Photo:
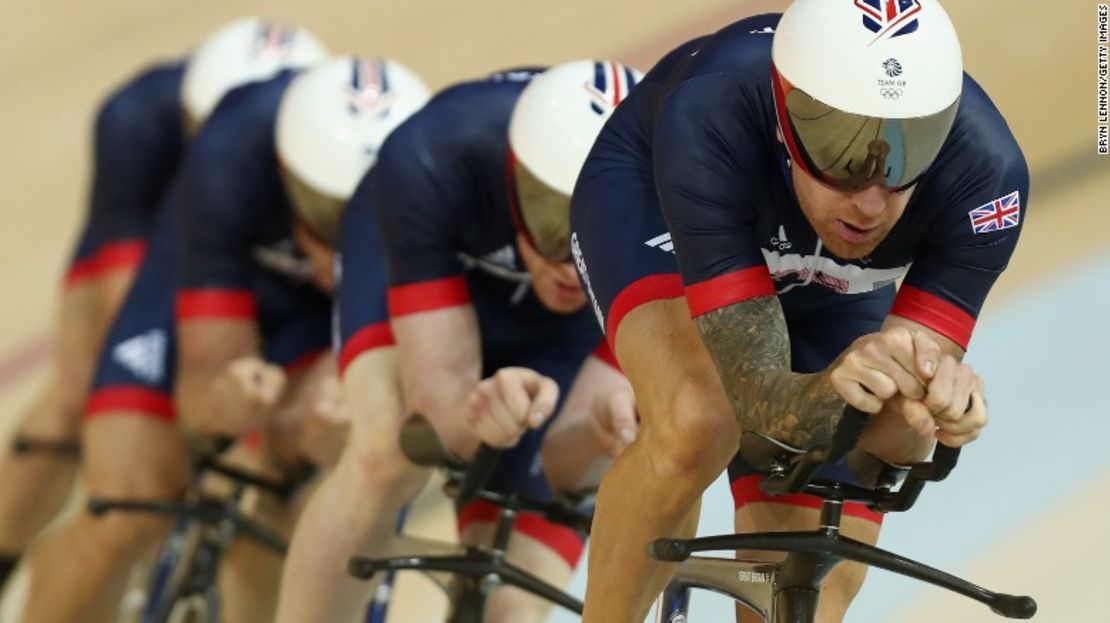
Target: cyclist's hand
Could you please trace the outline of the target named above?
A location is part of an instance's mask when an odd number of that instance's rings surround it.
[[[277,404],[285,388],[286,376],[282,368],[268,363],[256,357],[245,357],[231,362],[221,376],[217,377],[213,386],[220,409],[220,421],[212,423],[216,431],[201,431],[233,435],[237,435],[247,428],[256,423]]]
[[[559,388],[554,380],[530,369],[515,367],[507,367],[499,370],[492,376],[481,381],[472,393],[468,402],[468,421],[475,433],[482,442],[493,447],[506,448],[514,446],[527,429],[540,427],[554,411],[559,395]]]
[[[830,380],[835,390],[850,404],[868,413],[879,413],[885,401],[899,394],[917,401],[925,397],[926,385],[936,372],[941,353],[940,347],[932,337],[922,332],[913,332],[903,327],[893,327],[880,332],[859,337],[832,366]]]
[[[938,441],[952,447],[959,447],[976,439],[988,421],[986,404],[984,399],[985,389],[982,379],[966,364],[961,363],[949,355],[943,355],[935,375],[928,384],[924,404],[932,415]]]
[[[634,441],[639,429],[639,424],[633,392],[626,387],[616,391],[600,395],[595,398],[591,409],[590,420],[602,445],[610,456],[615,457]]]

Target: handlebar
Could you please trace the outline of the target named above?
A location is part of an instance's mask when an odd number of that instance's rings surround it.
[[[841,461],[856,445],[870,416],[848,404],[829,444],[815,447],[805,452],[791,466],[788,458],[783,458],[784,452],[779,451],[779,459],[770,460],[770,473],[760,484],[762,491],[770,496],[776,496],[808,492],[828,497],[828,493],[842,492],[846,497],[869,504],[876,511],[885,513],[906,511],[914,505],[926,483],[943,481],[958,464],[960,449],[937,444],[931,461],[919,463],[912,467],[900,487],[895,492],[885,488],[871,490],[847,485],[830,486],[826,483],[810,482],[819,467]]]
[[[81,448],[79,441],[68,439],[50,439],[25,436],[18,436],[12,442],[11,448],[13,453],[17,455],[22,455],[38,453],[49,454],[65,458],[75,458],[80,456]]]
[[[850,405],[846,405],[841,419],[829,444],[815,447],[805,452],[795,464],[792,469],[774,472],[761,482],[761,488],[766,495],[774,496],[798,493],[804,491],[818,468],[824,465],[838,462],[855,446],[869,418],[868,414]]]
[[[501,494],[486,489],[504,451],[482,444],[468,465],[448,450],[425,417],[417,414],[410,417],[401,428],[400,441],[402,451],[408,459],[417,465],[442,468],[448,470],[447,492],[461,505],[476,499],[487,501],[497,506],[538,513],[553,521],[587,533],[592,517],[560,502],[539,502],[511,494]]]
[[[468,465],[452,453],[443,443],[428,420],[422,415],[414,414],[403,424],[400,435],[400,443],[402,451],[409,460],[418,465],[444,468],[455,475],[449,484],[449,493],[462,505],[474,499],[478,493],[486,487],[496,467],[502,451],[483,444],[478,449],[472,461]]]

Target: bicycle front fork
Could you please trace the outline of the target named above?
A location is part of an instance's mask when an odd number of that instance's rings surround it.
[[[667,585],[657,601],[656,606],[657,611],[655,623],[686,623],[691,589],[687,586],[674,581]]]

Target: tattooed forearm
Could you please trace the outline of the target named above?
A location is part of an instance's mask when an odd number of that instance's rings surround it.
[[[773,296],[764,296],[735,304],[697,317],[696,323],[716,366],[737,419],[745,431],[758,432],[798,447],[809,447],[829,440],[838,422],[844,403],[823,374],[798,374],[790,371],[790,343],[783,313],[778,299]]]

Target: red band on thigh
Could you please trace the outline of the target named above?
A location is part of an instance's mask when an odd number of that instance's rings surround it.
[[[146,241],[141,239],[129,239],[106,244],[102,246],[89,256],[76,259],[67,271],[64,281],[64,288],[73,288],[90,280],[99,278],[108,272],[120,269],[137,269],[141,263],[146,251]]]
[[[550,521],[535,513],[519,512],[514,521],[514,531],[528,536],[544,545],[564,559],[571,568],[575,568],[580,559],[585,545],[583,536],[573,529]],[[481,500],[475,500],[465,505],[458,513],[458,525],[460,534],[472,523],[494,523],[498,520],[499,508],[491,503]]]
[[[816,496],[805,494],[799,494],[780,496],[768,496],[761,491],[758,485],[764,477],[760,475],[741,476],[730,484],[736,511],[751,503],[762,502],[779,504],[816,509],[820,509],[823,500]],[[873,511],[864,504],[858,503],[845,503],[843,507],[843,514],[849,516],[867,520],[881,525],[884,514]]]
[[[84,416],[90,418],[110,413],[129,412],[136,413],[142,416],[167,421],[173,421],[176,414],[174,408],[172,397],[162,392],[143,387],[129,386],[113,386],[96,389],[92,392],[86,404]]]

